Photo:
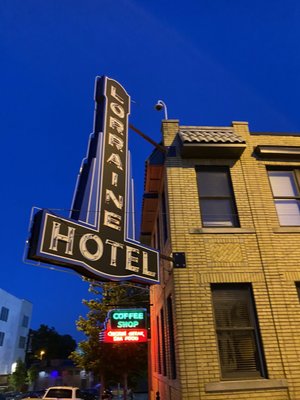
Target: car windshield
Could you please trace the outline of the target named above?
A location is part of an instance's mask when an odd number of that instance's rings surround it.
[[[68,389],[50,389],[47,394],[47,397],[52,398],[72,398],[72,390]]]

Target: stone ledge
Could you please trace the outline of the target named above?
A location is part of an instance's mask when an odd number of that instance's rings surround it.
[[[300,226],[293,226],[295,227],[289,226],[291,227],[280,227],[274,228],[272,229],[273,233],[300,233]]]
[[[255,380],[228,381],[216,382],[212,382],[205,385],[205,392],[215,392],[236,391],[262,390],[271,389],[285,389],[288,387],[286,379],[257,379]]]
[[[255,234],[255,229],[249,228],[222,228],[218,227],[220,228],[193,228],[189,229],[189,233],[192,234]]]

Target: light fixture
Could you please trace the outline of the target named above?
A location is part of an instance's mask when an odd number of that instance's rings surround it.
[[[158,100],[154,107],[157,111],[159,111],[163,109],[164,109],[165,115],[165,120],[169,119],[168,118],[167,109],[166,105],[162,100]]]

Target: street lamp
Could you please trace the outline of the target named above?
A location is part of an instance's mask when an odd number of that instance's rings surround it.
[[[167,120],[168,119],[167,108],[166,104],[161,100],[158,100],[154,108],[158,111],[159,111],[163,109],[164,109],[165,115],[165,120]]]

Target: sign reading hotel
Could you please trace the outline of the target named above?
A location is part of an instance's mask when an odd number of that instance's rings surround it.
[[[147,342],[148,335],[147,334],[147,314],[146,309],[114,309],[109,312],[107,319],[105,323],[105,328],[100,334],[100,340],[105,343],[136,343]]]
[[[141,244],[128,236],[129,217],[131,214],[129,198],[128,143],[128,118],[130,111],[130,97],[119,83],[106,77],[97,77],[95,85],[95,104],[94,131],[90,138],[87,156],[83,161],[76,187],[70,217],[66,218],[55,214],[45,209],[39,210],[33,218],[27,258],[29,259],[70,268],[87,277],[100,280],[131,280],[148,284],[154,284],[159,282],[158,264],[158,252]]]

